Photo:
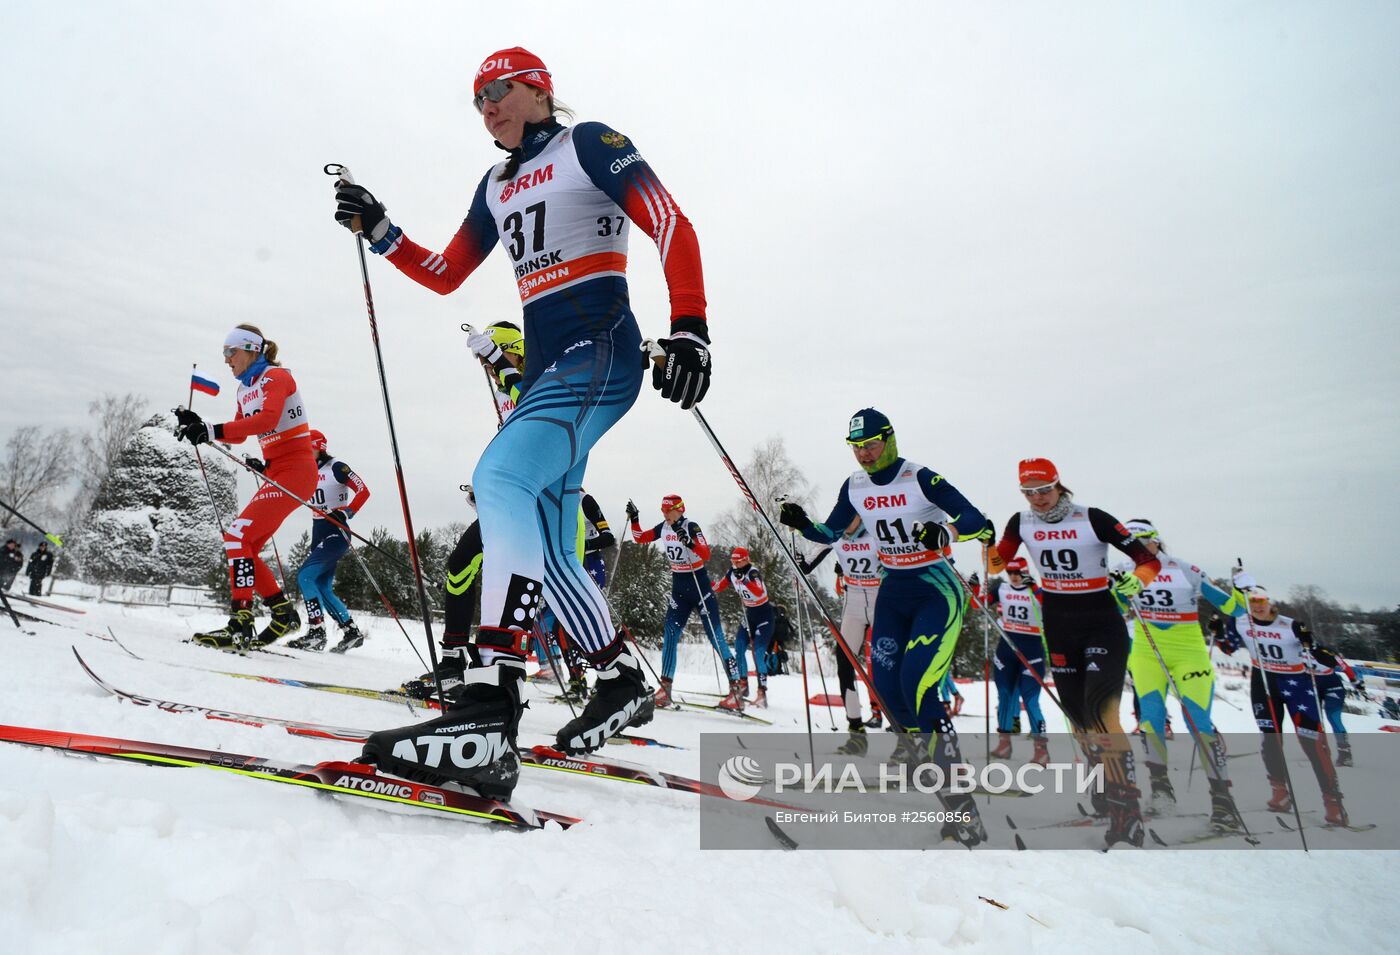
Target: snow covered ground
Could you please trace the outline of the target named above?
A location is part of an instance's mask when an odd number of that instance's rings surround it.
[[[701,852],[698,847],[698,796],[527,770],[515,795],[520,803],[583,816],[588,823],[570,831],[502,832],[449,819],[410,816],[218,773],[127,765],[0,745],[0,953],[204,953],[298,951],[624,952],[740,946],[754,953],[986,951],[1255,952],[1389,951],[1400,939],[1392,888],[1400,879],[1400,853],[1216,851],[1166,852]],[[83,617],[33,610],[69,626],[0,623],[0,723],[225,749],[309,763],[354,757],[356,746],[129,705],[103,693],[78,669],[71,643],[107,681],[131,692],[251,713],[369,729],[408,722],[408,711],[394,704],[228,678],[209,671],[223,669],[387,689],[422,670],[392,622],[366,619],[371,641],[348,656],[238,657],[179,643],[193,627],[216,623],[216,617],[54,598],[89,612]],[[698,733],[735,728],[723,716],[663,712],[642,732],[688,750],[608,746],[602,755],[698,777]],[[769,716],[782,731],[804,726],[800,676],[774,679]],[[533,690],[522,742],[546,742],[568,713]],[[714,690],[708,659],[692,655],[679,685]],[[1247,712],[1220,705],[1215,712],[1226,730],[1251,731]],[[980,731],[982,686],[962,687],[968,698],[966,729]],[[108,624],[143,661],[81,631],[104,632]],[[1348,716],[1356,731],[1379,726],[1377,719]]]

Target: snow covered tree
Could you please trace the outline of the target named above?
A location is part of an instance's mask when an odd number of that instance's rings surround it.
[[[99,488],[91,509],[72,538],[69,555],[83,580],[143,584],[204,583],[212,568],[224,568],[222,538],[198,464],[190,447],[179,443],[173,436],[174,418],[159,413],[147,420],[122,450],[109,474]],[[234,515],[236,504],[235,472],[220,456],[204,455],[204,463],[211,490],[224,521]]]
[[[74,464],[80,486],[69,510],[75,518],[85,517],[105,479],[116,465],[125,446],[142,425],[148,403],[144,396],[131,393],[118,396],[110,393],[88,403],[88,411],[92,423],[89,431],[81,435],[78,444],[80,451]]]
[[[650,545],[638,545],[623,539],[618,546],[618,556],[609,587],[609,597],[619,622],[626,625],[638,641],[650,646],[659,646],[664,631],[664,621],[671,585],[669,565],[658,547]]]
[[[706,533],[714,550],[706,567],[713,581],[718,581],[730,568],[730,553],[736,545],[749,549],[751,562],[765,578],[772,599],[786,604],[795,627],[798,619],[792,569],[780,552],[766,524],[748,501],[742,500],[716,520]],[[814,487],[788,455],[782,437],[771,437],[756,448],[741,470],[751,489],[790,547],[794,543],[794,535],[777,523],[778,507],[775,500],[781,495],[802,505],[814,514]],[[743,617],[742,603],[731,589],[720,595],[721,615],[728,635],[735,633]],[[839,602],[827,587],[832,559],[828,557],[827,563],[810,577],[829,612],[839,616]],[[798,555],[816,551],[816,547],[798,536],[795,540]],[[818,615],[817,632],[824,640],[823,645],[830,647],[830,631]],[[814,612],[808,602],[808,617]]]

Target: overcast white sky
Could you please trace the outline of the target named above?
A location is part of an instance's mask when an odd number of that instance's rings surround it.
[[[692,4],[618,3],[599,4],[8,3],[0,14],[0,130],[1,440],[22,424],[83,427],[86,402],[104,392],[139,391],[165,409],[184,400],[191,361],[227,389],[195,407],[232,417],[231,386],[218,349],[230,326],[251,320],[281,343],[313,421],[376,491],[363,522],[402,528],[352,239],[335,224],[326,162],[347,163],[415,241],[441,249],[459,225],[481,174],[500,157],[470,105],[471,74],[489,51],[522,44],[545,59],[565,103],[632,136],[695,225],[704,258],[717,375],[703,410],[736,457],[776,433],[820,488],[822,514],[854,464],[843,442],[848,415],[871,403],[893,418],[903,453],[942,472],[1001,525],[1017,507],[1016,461],[1050,455],[1081,502],[1156,521],[1173,550],[1221,574],[1237,554],[1276,593],[1305,582],[1369,607],[1400,602],[1400,575],[1390,572],[1400,463],[1400,175],[1400,5],[1387,2]],[[494,414],[458,326],[520,315],[506,257],[498,252],[454,295],[440,299],[377,259],[369,262],[415,522],[422,528],[465,518],[458,489],[494,429]],[[737,502],[737,491],[693,421],[646,388],[634,411],[594,451],[588,484],[616,524],[630,495],[652,516],[662,493],[682,492],[702,525]],[[645,334],[665,334],[668,306],[654,246],[634,233],[630,257],[633,304]]]

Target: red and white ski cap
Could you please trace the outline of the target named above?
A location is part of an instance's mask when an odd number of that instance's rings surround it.
[[[309,434],[313,451],[320,452],[326,451],[327,447],[327,440],[324,434],[318,430],[312,429]]]
[[[1015,572],[1024,575],[1028,567],[1028,563],[1024,557],[1017,556],[1006,562],[1005,569],[1009,572]]]
[[[1045,458],[1027,458],[1019,462],[1018,469],[1019,482],[1022,487],[1039,487],[1060,482],[1056,466],[1049,460]]]
[[[684,513],[685,509],[685,505],[681,496],[677,494],[669,494],[664,496],[661,502],[660,508],[663,513],[673,509]]]
[[[750,555],[748,549],[744,547],[734,547],[731,553],[731,562],[746,562],[750,561]]]
[[[553,96],[551,74],[540,58],[521,47],[515,47],[494,52],[484,60],[475,75],[473,94],[477,95],[486,84],[498,79],[509,79],[539,88]]]

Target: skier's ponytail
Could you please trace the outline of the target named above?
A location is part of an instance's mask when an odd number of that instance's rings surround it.
[[[239,324],[237,328],[253,333],[263,339],[263,344],[261,354],[268,364],[274,366],[280,366],[278,359],[279,346],[276,342],[267,338],[258,327],[250,324]]]

